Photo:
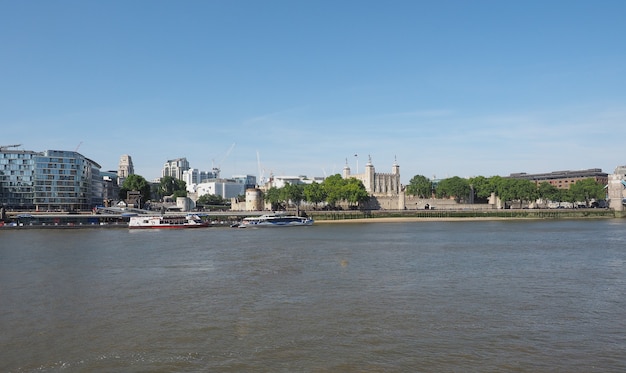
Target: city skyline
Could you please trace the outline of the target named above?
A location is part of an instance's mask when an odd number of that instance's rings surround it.
[[[354,173],[361,172],[370,155],[378,172],[386,172],[397,159],[404,184],[415,174],[432,178],[486,176],[599,168],[608,173],[624,163],[623,140],[626,136],[626,52],[620,47],[626,28],[620,17],[626,10],[626,3],[619,1],[591,2],[569,1],[509,3],[448,1],[433,3],[408,1],[382,2],[363,1],[296,3],[282,1],[256,2],[111,2],[35,1],[27,3],[0,1],[0,59],[3,69],[0,97],[0,145],[21,144],[28,150],[75,150],[100,164],[103,170],[116,170],[121,154],[133,157],[135,172],[150,180],[159,177],[166,160],[187,157],[191,167],[205,171],[218,166],[224,176],[246,174],[305,175],[312,177],[340,173],[347,160]]]

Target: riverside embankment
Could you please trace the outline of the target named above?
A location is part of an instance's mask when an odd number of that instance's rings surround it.
[[[342,211],[306,212],[317,222],[364,221],[376,222],[381,221],[420,221],[437,220],[446,221],[467,219],[482,220],[515,219],[559,219],[620,218],[626,217],[625,213],[608,209],[527,209],[487,210],[428,210],[380,211]]]
[[[356,223],[365,222],[372,223],[381,222],[434,221],[483,220],[547,219],[601,219],[622,218],[626,217],[626,213],[609,209],[582,209],[518,209],[496,210],[407,210],[395,211],[387,210],[365,211],[354,210],[340,211],[301,211],[319,223]],[[0,228],[29,228],[64,229],[87,228],[128,228],[128,218],[119,215],[61,214],[57,215],[45,214],[15,214],[4,222],[0,222]],[[220,211],[222,212],[208,212],[202,213],[203,218],[210,221],[212,227],[228,227],[232,224],[240,222],[244,217],[258,215],[266,212]],[[296,213],[294,210],[287,213]]]

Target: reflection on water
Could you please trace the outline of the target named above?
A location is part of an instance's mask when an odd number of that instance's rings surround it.
[[[124,230],[0,231],[0,370],[14,372],[47,371],[129,371],[296,372],[528,371],[606,372],[626,370],[626,222],[622,220],[575,221],[435,222],[330,225],[266,230],[214,228],[199,230],[129,232]]]

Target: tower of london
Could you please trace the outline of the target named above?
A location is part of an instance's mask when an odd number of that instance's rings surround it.
[[[404,209],[404,192],[400,180],[400,167],[394,159],[391,173],[377,173],[373,165],[370,156],[366,165],[364,173],[358,174],[351,174],[351,170],[346,161],[346,164],[343,170],[343,179],[355,178],[361,181],[371,198],[370,205],[371,208],[389,209]]]

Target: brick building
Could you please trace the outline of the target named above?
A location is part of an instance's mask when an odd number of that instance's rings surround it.
[[[530,180],[538,184],[543,182],[547,182],[560,189],[569,189],[570,186],[580,180],[591,178],[593,178],[598,184],[607,185],[608,181],[608,174],[597,168],[592,169],[575,171],[556,171],[548,173],[533,174],[521,173],[514,173],[510,174],[509,178],[523,179]]]

